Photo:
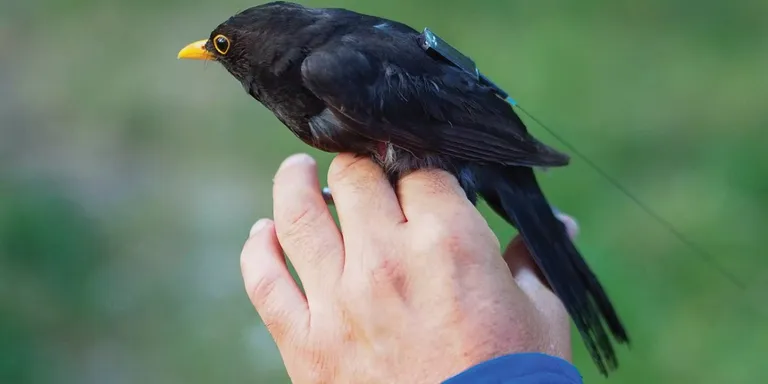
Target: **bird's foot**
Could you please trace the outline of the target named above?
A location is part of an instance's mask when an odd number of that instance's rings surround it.
[[[326,204],[330,206],[334,205],[333,197],[332,196],[329,187],[324,187],[321,192],[324,200]]]

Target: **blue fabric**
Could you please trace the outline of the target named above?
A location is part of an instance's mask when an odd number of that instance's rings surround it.
[[[502,356],[481,363],[443,382],[443,384],[553,384],[583,384],[582,378],[577,369],[571,364],[563,359],[540,353],[521,353]]]

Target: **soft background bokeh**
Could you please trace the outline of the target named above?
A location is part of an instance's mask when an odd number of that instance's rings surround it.
[[[287,383],[279,355],[242,289],[238,260],[240,248],[254,219],[271,214],[271,176],[281,160],[291,153],[308,150],[216,64],[175,60],[179,47],[207,35],[213,27],[235,12],[255,4],[252,0],[188,1],[4,0],[0,5],[0,383]],[[345,7],[403,21],[419,29],[427,26],[477,60],[484,72],[687,235],[747,287],[740,289],[576,157],[570,167],[539,176],[551,201],[580,220],[583,230],[578,244],[606,286],[628,326],[634,342],[631,350],[621,350],[621,370],[609,380],[614,383],[754,383],[765,379],[768,353],[768,257],[765,250],[768,204],[768,1],[511,1],[401,0],[359,1],[311,1],[309,5]],[[589,382],[604,382],[575,337],[575,362]],[[514,231],[482,207],[502,241],[510,238]],[[531,130],[543,140],[562,148],[548,133],[532,123]],[[332,156],[312,151],[325,170]]]

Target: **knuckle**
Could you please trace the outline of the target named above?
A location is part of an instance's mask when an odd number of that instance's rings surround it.
[[[395,286],[400,287],[404,285],[406,274],[406,269],[404,264],[402,261],[390,258],[383,258],[376,263],[370,271],[370,277],[372,286],[378,287],[385,286]]]
[[[457,182],[454,176],[448,172],[440,169],[420,169],[402,177],[407,182],[414,182],[419,184],[422,191],[424,193],[432,196],[453,193],[455,189]]]
[[[477,254],[486,250],[482,249],[478,249],[474,241],[464,234],[454,232],[444,237],[441,242],[437,247],[439,254],[447,255],[453,261],[454,265],[465,266],[475,264],[477,261]]]
[[[264,306],[268,306],[271,300],[270,300],[277,286],[278,280],[277,276],[265,275],[255,281],[248,290],[249,295],[251,299],[257,307],[258,310],[268,310]]]
[[[435,215],[431,215],[423,225],[424,231],[420,231],[414,240],[418,253],[425,255],[437,255],[440,257],[449,257],[458,263],[471,263],[474,253],[481,251],[477,249],[477,239],[473,239],[471,231],[460,221],[456,221],[446,220]]]
[[[479,244],[482,244],[490,249],[499,250],[501,249],[501,244],[498,238],[485,219],[476,209],[473,213],[472,217],[466,220],[468,230],[465,235],[474,240]]]
[[[280,222],[276,228],[278,238],[285,249],[301,253],[300,257],[308,262],[315,263],[321,260],[326,256],[335,252],[339,252],[341,245],[336,242],[334,238],[327,236],[318,236],[318,234],[327,231],[326,225],[333,225],[332,221],[326,222],[323,218],[324,213],[321,208],[310,204],[301,204],[289,208],[284,212]]]
[[[438,245],[437,248],[452,255],[457,255],[466,253],[468,247],[468,243],[466,238],[464,235],[452,232],[443,236],[441,241]]]
[[[276,215],[276,219],[279,217],[284,224],[282,231],[283,235],[290,238],[294,238],[301,235],[306,229],[308,227],[318,220],[322,212],[312,204],[302,203],[286,206],[284,210]]]
[[[455,188],[456,181],[455,177],[446,171],[436,169],[434,170],[430,170],[428,176],[430,192],[434,194],[441,194],[450,193],[454,192]]]
[[[271,276],[265,276],[255,282],[248,290],[248,294],[264,325],[276,341],[280,341],[296,325],[287,320],[292,317],[285,309],[280,306],[280,300],[277,294],[278,278]]]
[[[443,249],[448,245],[455,246],[461,233],[457,225],[453,224],[441,215],[432,213],[424,215],[421,219],[423,221],[420,223],[424,230],[418,232],[416,240],[422,250],[429,251],[434,251],[436,248]]]

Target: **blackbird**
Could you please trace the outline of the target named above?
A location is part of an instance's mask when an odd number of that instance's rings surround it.
[[[563,302],[601,373],[606,374],[617,367],[616,353],[606,327],[618,343],[628,343],[628,335],[602,286],[572,242],[541,191],[532,168],[566,166],[570,157],[533,138],[510,104],[467,72],[427,54],[420,44],[420,32],[399,22],[342,9],[311,8],[288,2],[279,1],[256,6],[236,14],[216,27],[207,39],[189,44],[178,53],[179,58],[217,61],[242,84],[246,92],[265,106],[300,139],[312,147],[329,152],[349,152],[370,157],[381,165],[393,183],[409,172],[423,168],[438,168],[454,174],[470,201],[475,205],[479,197],[520,232],[537,265],[553,290]]]

